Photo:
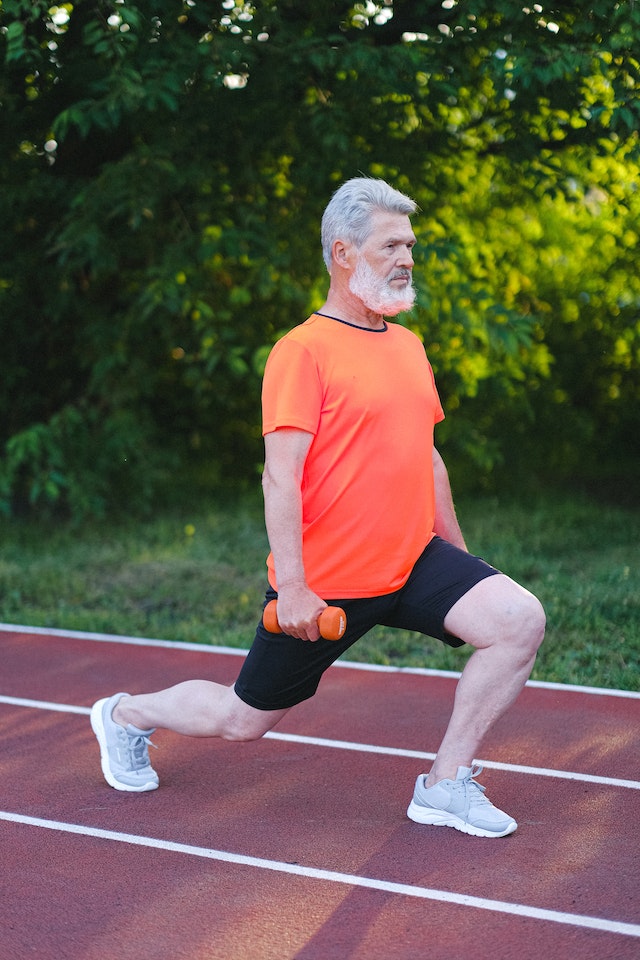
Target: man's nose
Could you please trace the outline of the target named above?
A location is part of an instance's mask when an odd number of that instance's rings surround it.
[[[400,249],[399,264],[404,267],[411,269],[414,265],[414,261],[411,248],[409,246],[405,246]]]

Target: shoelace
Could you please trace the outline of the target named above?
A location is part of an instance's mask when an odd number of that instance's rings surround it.
[[[469,801],[475,805],[480,804],[491,804],[484,796],[486,787],[476,782],[473,778],[480,775],[484,768],[480,763],[473,764],[468,775],[459,781],[456,781],[456,788],[463,790]]]
[[[149,738],[141,734],[134,735],[128,734],[128,742],[132,765],[134,769],[140,769],[150,765],[148,750],[148,746],[152,746],[155,750],[157,747]]]

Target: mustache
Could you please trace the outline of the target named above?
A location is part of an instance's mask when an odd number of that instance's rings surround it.
[[[404,279],[411,280],[411,271],[404,269],[397,271],[389,277],[389,282],[398,279]]]

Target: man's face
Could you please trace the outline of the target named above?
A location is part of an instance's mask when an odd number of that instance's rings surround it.
[[[411,308],[415,299],[415,291],[412,285],[412,273],[413,263],[412,250],[416,240],[408,216],[378,210],[372,217],[372,229],[367,239],[357,253],[355,268],[349,280],[349,286],[352,294],[360,299],[369,310],[381,315],[394,316]]]

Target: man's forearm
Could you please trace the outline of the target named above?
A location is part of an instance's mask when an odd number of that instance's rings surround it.
[[[302,543],[302,508],[299,482],[281,474],[276,477],[267,473],[263,480],[265,503],[265,521],[274,562],[278,595],[278,619],[282,629],[293,636],[312,641],[319,638],[318,617],[326,603],[310,589],[307,583],[304,565]]]
[[[295,582],[306,583],[302,549],[302,508],[300,490],[296,483],[271,477],[265,477],[263,484],[265,507],[265,522],[270,546],[274,561],[278,587]]]
[[[447,469],[440,455],[435,451],[434,456],[435,515],[434,526],[434,532],[439,536],[462,549],[467,550],[466,545],[456,514]]]

